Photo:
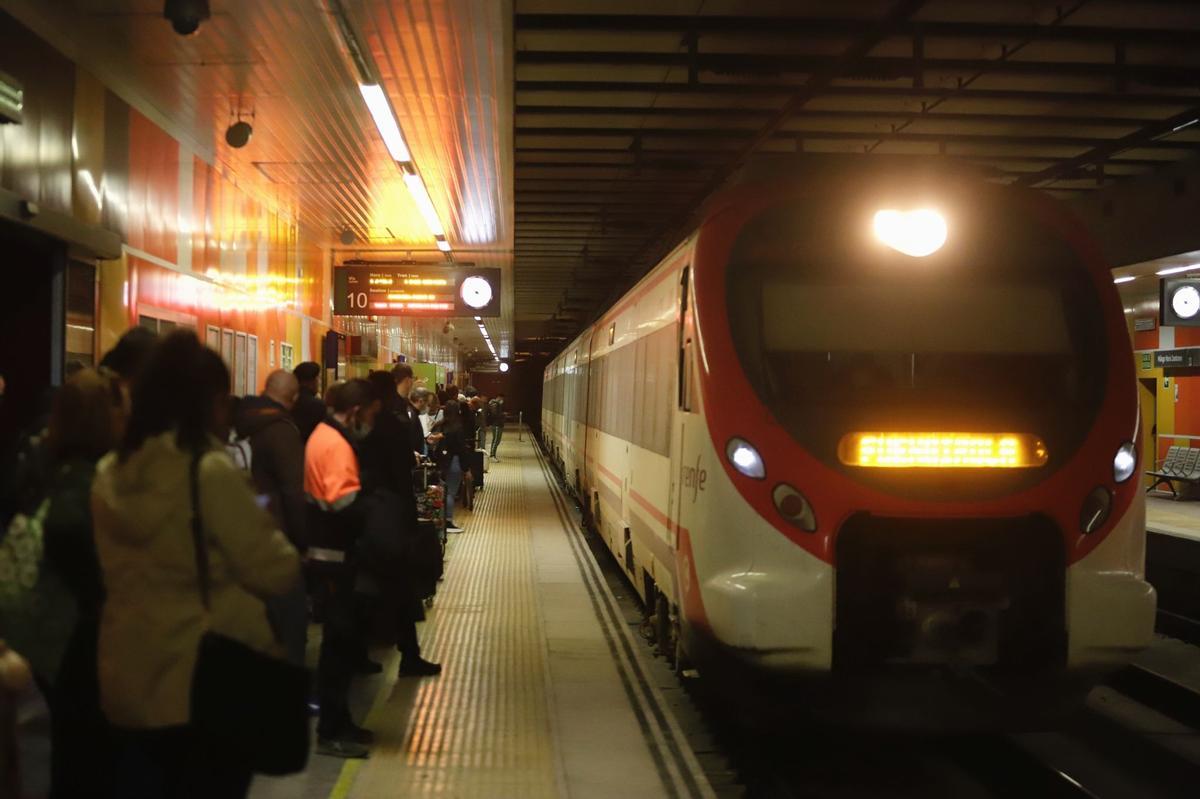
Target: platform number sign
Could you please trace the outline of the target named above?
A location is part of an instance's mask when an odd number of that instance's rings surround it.
[[[500,316],[500,269],[457,267],[452,268],[388,264],[358,264],[334,266],[334,314],[341,315],[440,317],[470,316],[491,317]]]

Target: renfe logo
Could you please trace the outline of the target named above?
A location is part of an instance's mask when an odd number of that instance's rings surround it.
[[[689,466],[685,464],[682,468],[682,482],[685,490],[690,489],[691,493],[691,500],[694,504],[697,498],[698,492],[705,490],[704,486],[707,478],[707,473],[705,469],[700,468],[700,459],[697,455],[696,466]]]

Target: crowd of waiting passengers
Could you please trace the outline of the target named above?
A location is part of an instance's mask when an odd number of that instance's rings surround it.
[[[270,373],[261,396],[232,399],[230,374],[221,357],[186,330],[159,337],[139,327],[126,333],[95,370],[75,365],[49,404],[49,413],[9,445],[3,468],[0,557],[0,796],[20,796],[15,716],[18,698],[36,683],[50,711],[51,797],[245,797],[254,772],[283,773],[303,768],[308,755],[308,715],[317,714],[317,753],[354,759],[368,756],[374,735],[352,719],[348,697],[354,677],[383,669],[368,657],[368,643],[385,641],[398,649],[400,677],[436,677],[442,666],[423,658],[416,628],[441,576],[445,534],[464,532],[454,516],[461,483],[481,480],[483,442],[490,435],[493,460],[504,429],[503,396],[489,400],[468,389],[417,386],[409,364],[331,385],[322,396],[318,363]],[[304,667],[311,621],[322,626],[314,681]]]

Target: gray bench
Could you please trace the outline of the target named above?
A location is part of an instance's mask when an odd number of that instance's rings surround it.
[[[1181,446],[1173,446],[1168,449],[1166,457],[1158,465],[1156,469],[1145,472],[1149,476],[1154,477],[1155,481],[1146,491],[1152,491],[1161,485],[1165,485],[1174,498],[1178,499],[1179,495],[1174,485],[1175,481],[1187,483],[1200,483],[1200,448]]]

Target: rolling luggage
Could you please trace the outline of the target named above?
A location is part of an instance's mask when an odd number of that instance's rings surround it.
[[[468,454],[467,459],[469,464],[469,468],[473,476],[473,486],[475,490],[483,489],[486,458],[486,453],[482,450],[474,450]]]

